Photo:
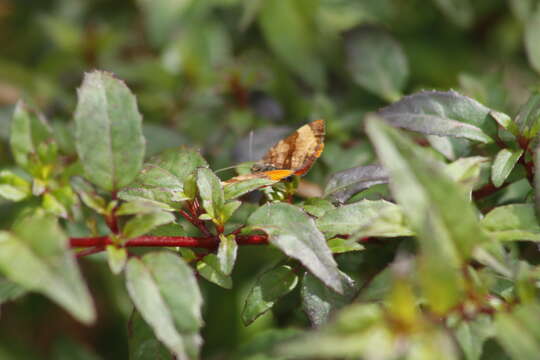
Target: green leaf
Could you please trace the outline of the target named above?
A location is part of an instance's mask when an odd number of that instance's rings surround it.
[[[133,200],[126,202],[122,203],[115,211],[115,215],[121,216],[126,215],[132,215],[153,213],[154,212],[163,210],[167,211],[171,208],[163,205],[163,204],[151,201],[139,200]]]
[[[66,208],[52,193],[48,192],[43,194],[42,201],[42,205],[43,209],[49,213],[54,215],[58,217],[67,218],[68,213]]]
[[[494,161],[492,165],[491,174],[491,179],[493,183],[496,187],[500,187],[504,182],[513,169],[516,164],[523,153],[523,149],[512,150],[510,149],[501,149],[497,154]]]
[[[509,3],[511,9],[514,14],[520,21],[525,22],[530,17],[534,14],[537,4],[537,0],[510,0]]]
[[[468,28],[473,23],[474,19],[474,10],[469,0],[435,0],[435,3],[446,16],[455,24],[463,28]]]
[[[11,150],[16,163],[21,167],[27,170],[31,169],[31,158],[37,155],[38,146],[49,141],[52,137],[52,133],[50,128],[46,122],[45,118],[41,115],[31,111],[23,101],[19,101],[16,105],[11,124],[11,133],[10,140]]]
[[[27,291],[22,287],[10,281],[3,277],[0,277],[0,305],[6,302],[15,300],[24,295]]]
[[[313,325],[318,327],[326,323],[334,311],[351,303],[357,293],[358,289],[354,281],[345,275],[342,278],[344,293],[339,295],[327,287],[319,280],[310,274],[305,273],[302,283],[301,292],[302,302],[302,306]]]
[[[126,200],[145,200],[155,202],[160,206],[167,207],[171,209],[179,209],[182,205],[182,201],[192,198],[195,194],[186,194],[187,188],[191,181],[190,176],[200,167],[207,167],[208,165],[198,151],[185,147],[181,147],[176,149],[171,149],[151,159],[143,165],[143,169],[139,174],[133,183],[119,192],[119,198]]]
[[[354,251],[359,251],[364,250],[365,247],[357,242],[358,241],[353,241],[341,238],[334,238],[327,241],[328,245],[333,254],[337,254],[349,252]]]
[[[224,196],[219,178],[208,168],[200,168],[197,172],[197,186],[202,202],[203,207],[207,213],[216,223],[223,224],[222,219],[222,215],[224,204]]]
[[[220,264],[220,268],[222,273],[228,276],[230,275],[234,267],[236,260],[237,255],[238,245],[235,240],[235,236],[233,235],[226,236],[220,233],[219,237],[220,241],[217,254],[218,259]]]
[[[244,181],[240,181],[226,184],[223,188],[225,200],[229,200],[234,199],[253,191],[263,187],[271,185],[277,182],[277,181],[266,178],[254,178]]]
[[[95,320],[95,312],[90,294],[82,278],[72,253],[68,248],[67,239],[52,216],[33,215],[35,216],[23,218],[15,225],[12,233],[4,231],[0,232],[0,271],[10,280],[28,290],[42,293],[63,307],[78,320],[89,325]]]
[[[533,204],[514,204],[497,207],[490,211],[481,221],[481,225],[488,233],[491,238],[500,241],[514,241],[519,240],[540,241],[540,226],[537,220]]]
[[[146,214],[138,215],[128,221],[124,226],[122,230],[122,234],[123,238],[128,239],[137,237],[143,235],[147,233],[153,229],[161,225],[167,224],[173,222],[175,219],[174,215],[168,212],[162,211],[155,212]]]
[[[237,200],[226,202],[221,212],[221,223],[226,223],[232,216],[236,211],[242,204],[242,202]]]
[[[481,167],[483,164],[488,162],[488,158],[477,156],[467,157],[461,158],[447,165],[444,169],[444,173],[456,182],[461,184],[469,191],[465,192],[468,196],[480,178],[482,168]]]
[[[386,170],[379,165],[369,165],[367,166],[361,166],[348,169],[332,174],[326,185],[324,192],[324,197],[336,202],[343,203],[356,194],[375,185],[388,183],[388,174]]]
[[[147,360],[151,359],[160,360],[170,360],[171,356],[170,352],[157,340],[152,329],[144,320],[138,311],[134,311],[129,322],[129,329],[128,333],[129,357],[130,360]]]
[[[114,274],[120,274],[123,270],[127,262],[127,249],[113,245],[107,245],[106,248],[109,267]]]
[[[532,92],[532,93],[526,103],[521,106],[517,116],[516,115],[515,122],[518,128],[519,133],[527,139],[533,139],[540,129],[540,92],[536,90]]]
[[[325,71],[319,55],[314,17],[317,4],[311,1],[299,0],[282,1],[278,0],[265,0],[261,5],[258,19],[264,38],[275,55],[312,86],[321,89],[325,86]]]
[[[526,360],[533,360],[537,359],[540,352],[540,327],[537,320],[540,315],[540,308],[538,304],[520,305],[510,313],[500,312],[496,313],[495,321],[496,337],[501,345],[513,359]]]
[[[328,211],[335,209],[335,206],[328,200],[315,197],[311,197],[313,198],[309,198],[303,202],[302,207],[307,213],[316,217],[320,217],[324,215]]]
[[[221,270],[221,266],[220,262],[218,258],[215,254],[207,254],[202,260],[197,263],[197,270],[202,277],[215,284],[226,289],[231,289],[233,284],[230,276],[225,275]]]
[[[390,102],[396,101],[401,97],[401,93],[405,86],[409,75],[409,68],[407,58],[399,43],[383,30],[370,26],[364,26],[349,34],[345,40],[347,68],[352,80],[369,91],[377,95]]]
[[[298,282],[298,277],[292,268],[286,265],[281,265],[262,274],[251,289],[247,297],[242,313],[242,321],[246,326],[254,322],[257,318],[265,313],[273,307],[276,301],[294,289]]]
[[[167,43],[171,36],[175,31],[185,20],[184,15],[194,2],[191,0],[180,0],[176,1],[164,0],[136,0],[144,19],[145,28],[150,40],[154,46],[161,46]]]
[[[76,127],[75,131],[77,151],[83,165],[86,178],[96,185],[107,191],[115,191],[129,184],[135,177],[141,168],[144,156],[145,142],[142,132],[142,117],[138,109],[136,99],[124,83],[109,73],[100,71],[85,74],[83,83],[78,93],[78,103],[74,117]]]
[[[409,236],[413,234],[405,222],[403,213],[401,209],[398,205],[382,200],[373,201],[369,200],[362,200],[362,201],[342,206],[327,212],[320,218],[316,220],[317,227],[328,237],[332,237],[336,235],[349,235],[360,232],[365,236],[395,237],[400,236]]]
[[[197,359],[201,342],[199,331],[203,324],[201,314],[202,298],[192,269],[178,256],[172,253],[163,251],[146,254],[142,259],[132,258],[128,261],[126,269],[126,283],[129,294],[135,306],[143,318],[154,331],[157,338],[162,342],[180,359]]]
[[[453,91],[442,92],[438,91],[423,91],[404,97],[399,101],[382,109],[378,113],[394,126],[430,135],[459,137],[486,143],[492,142],[497,133],[497,125],[491,115],[494,111],[472,99]]]
[[[461,299],[463,288],[463,280],[458,270],[466,260],[470,258],[475,248],[489,241],[479,225],[476,212],[460,187],[445,174],[440,165],[427,156],[425,151],[394,129],[385,124],[380,118],[372,116],[367,119],[367,132],[376,149],[380,161],[390,173],[392,193],[409,218],[411,226],[417,234],[422,254],[420,265],[420,272],[426,297],[435,312],[445,312],[454,306]]]
[[[482,315],[471,321],[462,321],[455,331],[456,338],[465,356],[465,360],[481,360],[484,342],[492,335],[492,321],[488,316]]]
[[[0,195],[6,199],[13,201],[20,201],[31,195],[31,186],[29,182],[8,170],[2,170],[0,173]]]
[[[270,243],[276,246],[287,255],[298,260],[308,269],[328,286],[339,292],[343,291],[341,277],[336,264],[322,234],[317,228],[313,219],[293,205],[282,203],[265,204],[250,215],[247,224],[268,234]]]
[[[540,46],[539,42],[540,38],[539,34],[540,30],[540,8],[537,7],[536,11],[531,14],[527,20],[525,26],[525,31],[524,36],[526,53],[530,64],[533,69],[538,73],[540,72]]]

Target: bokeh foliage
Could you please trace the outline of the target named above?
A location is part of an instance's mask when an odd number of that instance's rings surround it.
[[[320,274],[320,267],[306,265],[313,275],[292,267],[275,248],[235,247],[225,238],[218,253],[198,261],[199,281],[204,302],[202,358],[264,359],[281,339],[297,338],[276,351],[306,357],[405,356],[409,358],[490,359],[498,353],[501,359],[536,359],[539,350],[537,285],[539,254],[538,196],[532,189],[540,184],[531,171],[540,158],[531,156],[537,141],[540,58],[540,6],[537,0],[404,0],[232,0],[34,1],[0,0],[0,223],[2,227],[0,265],[4,274],[27,288],[46,293],[84,323],[97,316],[96,324],[86,328],[40,295],[21,296],[23,291],[1,277],[0,294],[3,303],[0,321],[0,357],[8,359],[99,359],[136,357],[133,341],[128,348],[128,320],[144,341],[150,319],[131,314],[132,306],[121,277],[110,274],[125,269],[129,279],[159,279],[157,272],[186,265],[148,254],[136,261],[114,247],[79,262],[98,313],[94,316],[91,298],[69,256],[59,269],[54,260],[65,255],[62,238],[107,233],[104,218],[112,211],[102,192],[121,190],[122,199],[150,198],[160,203],[161,209],[122,208],[123,216],[133,216],[123,228],[127,239],[159,226],[160,235],[177,235],[169,211],[198,191],[210,221],[229,226],[246,223],[274,235],[274,245],[287,243],[288,235],[275,230],[276,223],[303,222],[297,238],[326,240],[345,276],[339,283],[337,273]],[[326,151],[306,177],[296,202],[317,221],[311,222],[298,206],[279,204],[236,206],[243,189],[221,189],[212,170],[259,158],[263,150],[301,124],[321,117],[327,121]],[[169,305],[178,299],[149,280],[144,288],[128,280],[129,293],[151,293]],[[190,324],[169,319],[197,344],[196,332],[203,323],[194,310]],[[96,124],[116,123],[111,148],[95,148],[105,135]],[[20,222],[28,208],[45,208],[47,217]],[[94,69],[111,71],[130,88],[98,73],[82,77]],[[50,240],[50,248],[40,248],[31,235],[38,232]],[[334,236],[345,234],[351,239],[376,238],[376,243],[357,244]],[[202,156],[190,150],[162,152],[180,145],[202,148]],[[155,341],[148,356],[169,355]],[[331,312],[354,299],[361,301],[334,316]],[[175,187],[174,196],[154,190],[157,185]],[[382,118],[364,115],[382,109],[378,115],[405,133],[380,123]],[[51,215],[61,218],[63,230],[47,220]],[[19,256],[21,270],[4,265]],[[322,329],[296,337],[313,323]],[[74,206],[84,221],[70,222]],[[198,232],[180,223],[184,236]],[[86,176],[99,190],[76,177],[86,172]],[[23,277],[29,267],[40,277]],[[34,261],[32,249],[47,261]],[[323,283],[344,292],[340,297]],[[283,217],[266,218],[270,210]],[[408,345],[397,349],[396,338]],[[148,172],[138,173],[143,161]],[[56,284],[41,291],[42,284]],[[218,173],[225,179],[234,173]]]

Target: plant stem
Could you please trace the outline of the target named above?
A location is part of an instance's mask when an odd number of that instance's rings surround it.
[[[215,249],[219,245],[219,240],[216,236],[205,237],[169,236],[140,236],[126,241],[122,246],[129,247],[184,247],[203,248],[211,250]],[[112,243],[111,238],[105,235],[100,237],[70,238],[70,247],[74,248],[85,247],[90,249],[81,251],[78,255],[79,257],[92,254],[104,250],[105,246]],[[268,243],[268,239],[266,235],[239,235],[235,239],[239,245],[263,245]]]

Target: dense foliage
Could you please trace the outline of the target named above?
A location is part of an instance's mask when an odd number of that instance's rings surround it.
[[[119,2],[58,0],[44,3],[0,0],[0,225],[0,359],[283,359],[294,358],[536,360],[540,353],[540,250],[535,242],[540,241],[540,93],[537,88],[540,65],[540,6],[537,0],[479,1],[460,0],[406,1],[372,0],[143,0]],[[269,179],[264,176],[226,183],[237,174],[245,174],[268,148],[306,122],[324,118],[326,125],[325,150],[306,176]]]

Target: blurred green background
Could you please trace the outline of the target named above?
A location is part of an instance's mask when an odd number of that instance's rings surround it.
[[[96,69],[109,70],[125,81],[136,95],[143,115],[148,157],[180,143],[200,147],[214,170],[247,160],[258,149],[250,149],[246,140],[251,130],[266,128],[270,132],[286,125],[292,129],[309,120],[325,118],[328,129],[325,153],[305,179],[320,188],[329,174],[348,168],[371,163],[375,157],[361,130],[363,115],[420,89],[456,89],[491,107],[511,114],[527,99],[529,87],[537,83],[540,64],[536,39],[540,37],[536,0],[393,0],[140,0],[136,1],[74,0],[0,0],[0,168],[11,168],[13,163],[8,147],[9,125],[15,102],[21,98],[41,109],[53,126],[57,140],[66,156],[75,156],[71,119],[84,72]],[[97,324],[89,328],[80,325],[43,297],[34,294],[2,306],[0,322],[0,359],[127,359],[127,320],[132,310],[122,280],[111,275],[102,256],[96,256],[80,261],[97,305],[99,317]],[[241,324],[239,312],[251,283],[264,264],[270,264],[276,253],[242,248],[234,275],[235,287],[231,292],[203,282],[205,302],[204,358],[221,359],[235,358],[259,334],[277,327],[305,327],[308,323],[292,293],[273,311],[246,328]],[[379,249],[375,255],[365,251],[347,264],[358,272],[369,267],[369,256],[384,258],[393,251],[390,246]],[[0,225],[7,228],[17,210],[17,205],[0,200]]]

